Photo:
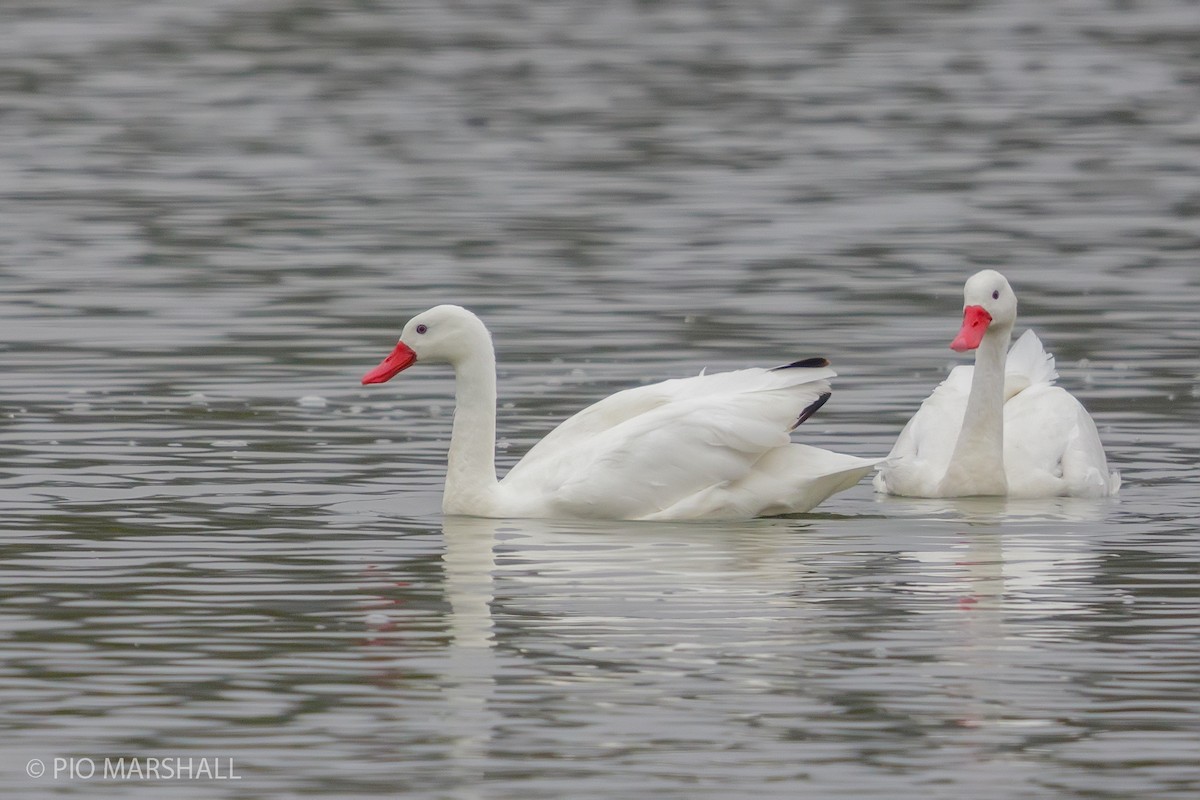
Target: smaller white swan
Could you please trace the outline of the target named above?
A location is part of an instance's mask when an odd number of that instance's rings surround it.
[[[1024,497],[1074,496],[1101,497],[1115,493],[1121,484],[1118,473],[1110,473],[1095,424],[1078,400],[1054,383],[1057,377],[1054,360],[1031,330],[1026,332],[1005,356],[1017,313],[1017,299],[1003,274],[984,269],[965,283],[963,325],[950,347],[957,352],[976,350],[975,366],[959,366],[938,386],[908,423],[873,481],[877,492],[918,497],[953,497],[982,495]]]
[[[410,319],[392,353],[361,379],[364,384],[385,382],[416,362],[449,363],[456,372],[456,400],[443,502],[444,513],[486,517],[580,517],[639,520],[729,519],[806,512],[837,491],[851,487],[878,464],[878,460],[849,456],[790,441],[789,432],[812,414],[831,396],[827,379],[836,375],[824,359],[810,359],[775,369],[751,369],[666,381],[619,392],[568,418],[528,452],[499,482],[495,466],[496,392],[495,356],[489,332],[476,316],[460,306],[441,305]]]

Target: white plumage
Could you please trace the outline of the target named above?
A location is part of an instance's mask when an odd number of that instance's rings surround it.
[[[1005,278],[988,269],[972,277],[966,284],[964,325],[954,349],[977,349],[976,366],[956,366],[908,422],[874,480],[876,491],[914,497],[945,497],[996,494],[1018,497],[1076,496],[1099,497],[1115,493],[1120,485],[1119,475],[1109,471],[1096,426],[1080,402],[1056,383],[1055,361],[1032,331],[1027,331],[1004,356],[1016,315],[1016,300]],[[975,341],[968,331],[973,318],[987,330]]]
[[[364,378],[364,383],[382,382],[418,360],[452,363],[456,372],[456,407],[443,504],[445,513],[492,517],[580,517],[645,520],[746,518],[808,511],[834,493],[853,485],[879,462],[792,443],[788,432],[827,400],[833,370],[821,359],[775,369],[751,369],[672,380],[618,392],[565,420],[536,445],[498,482],[495,473],[495,365],[490,336],[476,316],[458,306],[438,306],[410,320],[394,353]]]

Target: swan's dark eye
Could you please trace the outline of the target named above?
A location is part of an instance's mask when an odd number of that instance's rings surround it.
[[[1000,294],[998,290],[992,292],[992,299],[997,300],[998,300]],[[419,327],[417,332],[422,332]]]
[[[415,328],[416,334],[425,334],[429,328],[425,324],[420,324]]]

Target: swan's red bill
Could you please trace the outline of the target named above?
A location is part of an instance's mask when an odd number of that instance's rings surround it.
[[[983,307],[976,305],[964,307],[963,325],[957,336],[950,345],[951,349],[957,352],[963,352],[978,348],[992,320],[992,316]]]
[[[414,351],[401,341],[390,354],[376,367],[364,375],[362,379],[362,385],[386,382],[396,375],[416,362],[417,357]]]

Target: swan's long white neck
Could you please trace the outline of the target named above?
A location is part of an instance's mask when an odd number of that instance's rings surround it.
[[[496,405],[497,400],[495,355],[489,338],[485,335],[465,358],[454,364],[456,379],[456,400],[443,502],[443,512],[450,514],[478,514],[490,503],[497,486],[495,463]]]
[[[1004,432],[1005,372],[1007,351],[1012,329],[1011,324],[989,328],[976,351],[972,382],[962,426],[946,473],[940,487],[942,496],[1007,495],[1003,453]]]

